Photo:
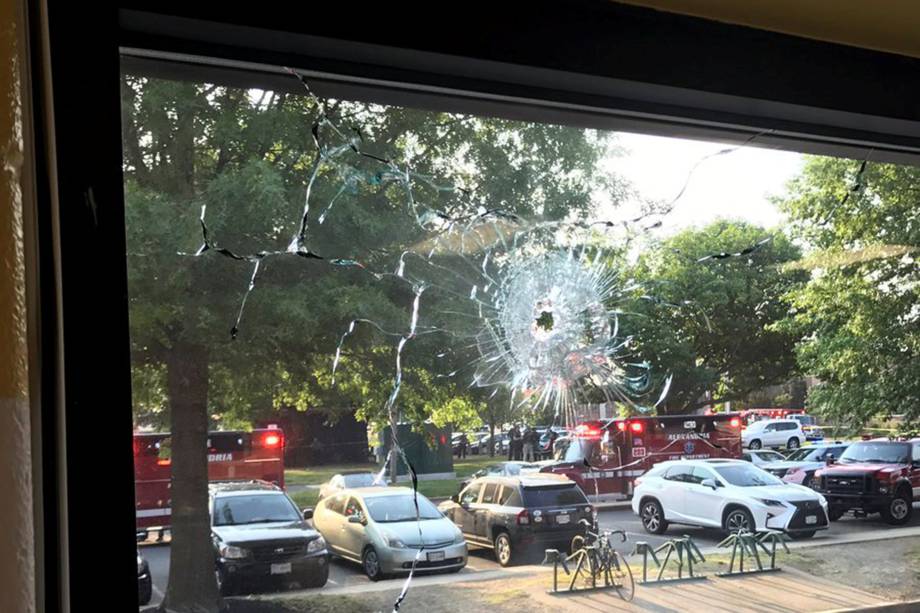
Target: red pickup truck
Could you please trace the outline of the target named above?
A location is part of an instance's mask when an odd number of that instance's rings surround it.
[[[815,472],[815,488],[828,500],[828,516],[834,522],[845,513],[852,510],[856,514],[880,513],[885,522],[894,525],[906,524],[910,519],[913,511],[913,502],[920,499],[920,438],[909,441],[875,440],[858,442],[850,445],[837,461]]]

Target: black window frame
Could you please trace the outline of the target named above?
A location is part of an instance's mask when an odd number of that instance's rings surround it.
[[[344,75],[355,93],[366,92],[370,78],[384,101],[408,96],[420,104],[482,109],[520,118],[594,126],[611,126],[686,137],[707,136],[735,143],[772,128],[759,142],[811,152],[861,157],[871,146],[874,160],[917,164],[920,153],[920,97],[920,60],[597,0],[531,3],[525,12],[512,4],[475,7],[453,13],[449,28],[439,21],[424,25],[398,11],[378,12],[372,21],[340,18],[363,10],[346,2],[253,12],[249,6],[222,6],[219,12],[195,3],[166,8],[150,2],[78,3],[52,0],[28,4],[35,118],[41,118],[35,126],[38,189],[37,242],[41,407],[35,458],[39,600],[46,609],[92,610],[98,603],[95,568],[81,563],[86,550],[111,563],[106,599],[125,611],[136,604],[136,575],[131,573],[135,547],[129,536],[134,523],[133,458],[123,194],[122,190],[119,73],[121,47],[176,54],[199,54],[238,64],[213,71],[244,84],[252,76],[238,63],[304,66],[318,73]],[[98,486],[97,457],[77,443],[87,440],[106,440],[107,480],[106,539],[80,527],[98,524],[99,505],[83,494]],[[115,407],[102,420],[86,419],[86,412],[99,405],[99,390],[106,390],[106,406]],[[188,67],[180,60],[169,69]]]

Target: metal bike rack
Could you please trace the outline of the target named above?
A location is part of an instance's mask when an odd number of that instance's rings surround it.
[[[678,538],[671,539],[657,548],[653,548],[646,542],[637,542],[633,555],[642,555],[642,577],[641,584],[646,585],[702,580],[706,579],[706,575],[696,575],[694,569],[694,563],[705,562],[705,558],[690,536],[686,535]],[[663,577],[664,573],[671,560],[677,565],[677,577]],[[648,565],[650,557],[658,570],[657,576],[653,580],[648,580]],[[663,552],[665,553],[663,561],[659,561],[659,555]],[[687,572],[685,577],[684,572],[685,565]]]
[[[580,593],[619,588],[614,579],[609,565],[605,565],[601,573],[596,572],[593,566],[589,566],[585,575],[581,575],[584,569],[583,563],[587,557],[589,564],[593,564],[598,559],[595,546],[591,545],[583,548],[584,553],[579,556],[573,573],[568,566],[575,556],[567,556],[556,549],[546,549],[544,561],[540,564],[553,564],[553,584],[549,594],[555,594]],[[564,571],[566,577],[571,577],[566,587],[559,589],[559,577],[558,573],[560,565]],[[590,579],[590,587],[575,587],[579,575]],[[598,585],[598,575],[603,577],[603,583]]]
[[[717,576],[725,577],[781,571],[776,565],[776,552],[778,543],[788,554],[789,550],[786,544],[788,537],[785,533],[772,530],[755,533],[741,530],[730,535],[717,545],[721,548],[730,546],[732,550],[728,571],[717,573]],[[757,568],[744,569],[745,554],[752,558]],[[760,549],[769,557],[769,566],[764,566],[759,554]],[[738,570],[734,570],[736,558],[738,562]]]

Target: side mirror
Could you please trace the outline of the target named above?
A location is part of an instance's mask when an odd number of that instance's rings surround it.
[[[459,493],[451,495],[450,500],[455,503],[459,504]]]
[[[830,455],[826,457],[826,464],[828,465],[832,465],[836,463],[836,459],[834,455]]]
[[[462,509],[463,508],[465,510],[469,510],[470,506],[470,503],[466,501],[463,501],[459,503]]]
[[[718,482],[713,479],[705,479],[699,484],[705,487],[708,487],[714,490],[716,490],[719,486]]]
[[[314,509],[309,507],[307,508],[302,509],[302,515],[304,520],[310,520],[313,518],[314,514]]]
[[[353,524],[364,524],[364,520],[358,515],[352,515],[348,517],[348,523]]]

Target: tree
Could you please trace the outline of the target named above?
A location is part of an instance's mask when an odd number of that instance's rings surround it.
[[[852,160],[810,157],[801,175],[793,181],[781,205],[791,219],[794,234],[811,248],[805,261],[813,271],[808,283],[787,296],[793,314],[780,325],[802,338],[796,350],[801,368],[822,382],[808,393],[808,407],[842,424],[861,427],[874,416],[905,415],[910,421],[920,418],[920,290],[920,269],[916,260],[920,242],[920,209],[917,204],[920,169],[909,166],[868,163],[860,173],[861,163]]]
[[[717,221],[703,228],[686,230],[650,247],[639,259],[634,272],[641,294],[623,318],[625,334],[634,334],[638,355],[649,363],[659,390],[666,376],[673,377],[669,392],[659,409],[660,413],[677,414],[694,411],[705,405],[741,399],[753,390],[787,380],[795,369],[794,336],[787,332],[774,330],[770,326],[785,316],[787,307],[780,298],[805,279],[801,271],[783,269],[783,265],[797,259],[800,251],[784,236],[743,222]],[[746,256],[702,259],[714,254],[735,253],[767,240],[760,248]],[[655,391],[649,396],[650,404],[658,399]],[[703,398],[708,391],[713,398]]]
[[[360,259],[369,270],[390,269],[401,251],[425,238],[399,185],[373,179],[373,160],[364,157],[353,165],[324,165],[314,192],[307,246],[325,260],[281,256],[263,260],[235,342],[229,335],[255,264],[212,253],[191,257],[203,241],[198,219],[204,206],[211,240],[242,255],[283,248],[298,232],[305,183],[315,155],[311,130],[320,110],[315,100],[277,92],[235,89],[218,85],[167,81],[127,75],[122,86],[131,336],[136,398],[147,422],[168,423],[172,434],[172,563],[164,608],[176,611],[215,611],[219,607],[208,528],[206,439],[209,421],[231,419],[235,424],[290,397],[337,396],[339,406],[353,411],[347,391],[332,391],[320,375],[349,320],[364,316],[391,330],[404,330],[412,291],[403,284],[378,280],[359,267],[331,267],[331,259]],[[463,211],[482,204],[541,218],[584,217],[599,189],[615,194],[620,185],[595,169],[607,150],[604,135],[579,129],[375,106],[332,100],[326,105],[329,116],[356,126],[363,138],[362,148],[380,158],[411,159],[414,169],[441,184],[454,182],[464,189],[445,192],[421,188],[414,202],[435,201],[439,208]],[[392,358],[392,339],[369,327],[353,337],[351,364],[369,368],[375,378],[366,391],[374,398],[394,377],[382,362]],[[438,369],[431,362],[435,340],[414,339],[412,381],[423,390]],[[399,407],[417,417],[438,407],[413,405],[411,388]],[[334,199],[335,207],[321,225],[319,215]],[[469,409],[455,404],[448,412]],[[218,406],[215,399],[236,405]]]

